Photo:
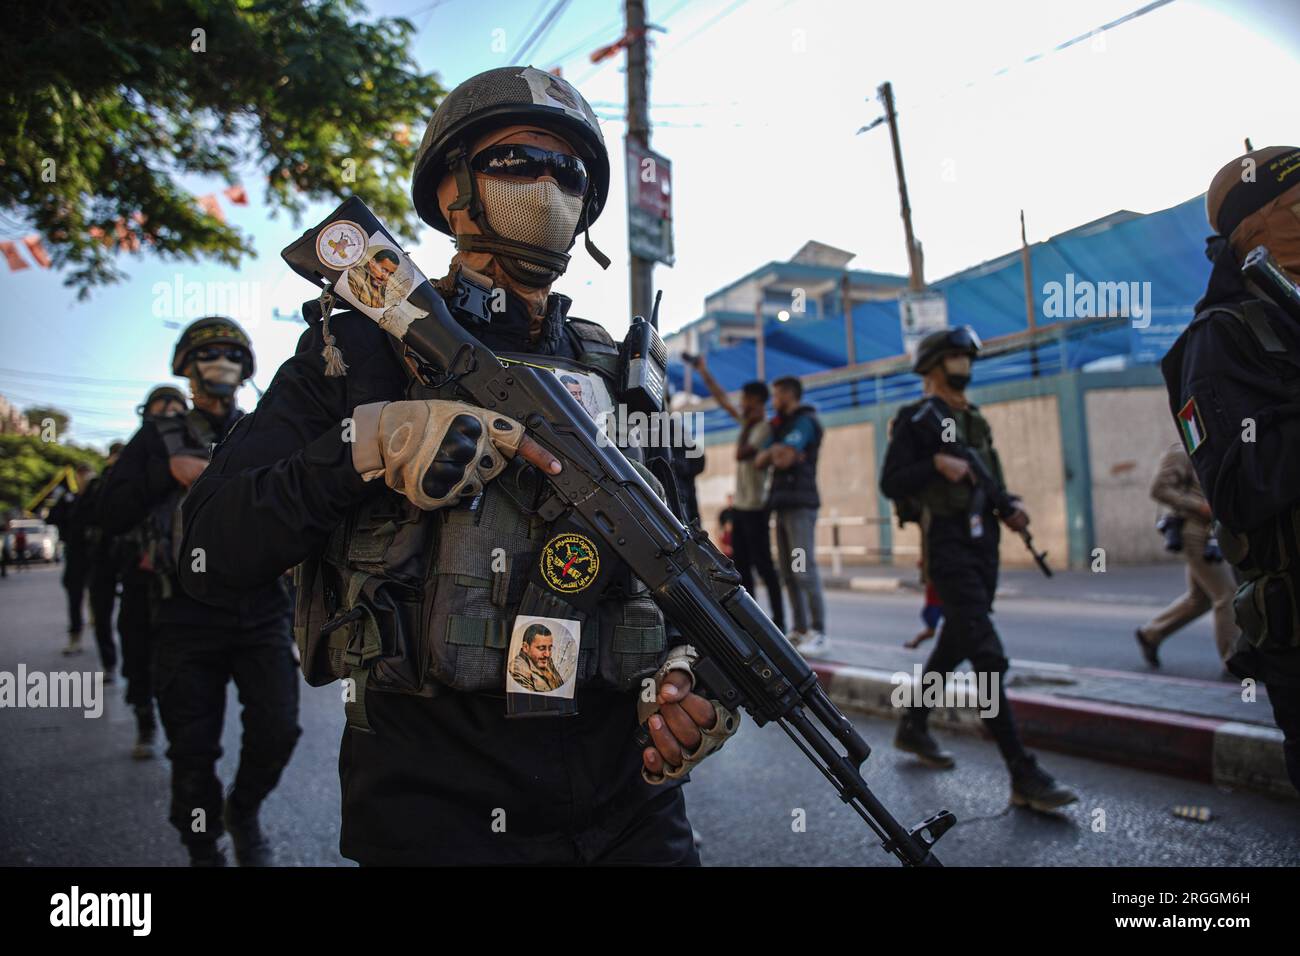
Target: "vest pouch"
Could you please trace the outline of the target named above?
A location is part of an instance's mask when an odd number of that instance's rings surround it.
[[[461,507],[436,512],[436,554],[425,588],[429,598],[423,631],[431,675],[441,684],[462,691],[505,694],[504,665],[510,637],[510,628],[524,592],[529,569],[537,558],[540,542],[532,539],[530,523],[498,485],[512,474],[508,470],[486,486],[474,510]]]
[[[293,632],[298,651],[302,673],[309,686],[326,685],[346,675],[343,654],[345,642],[341,636],[332,640],[333,633],[322,634],[322,630],[334,615],[324,583],[322,563],[319,558],[310,557],[294,569],[295,599]]]
[[[422,689],[427,668],[426,644],[422,639],[423,597],[419,588],[408,587],[394,581],[357,572],[350,578],[345,606],[354,617],[350,624],[340,630],[349,633],[343,656],[349,671],[360,666],[369,670],[368,684],[373,689],[417,694]]]
[[[662,614],[647,590],[629,597],[601,603],[598,608],[599,650],[598,681],[623,692],[639,690],[642,679],[652,676],[660,666],[666,646],[666,632]],[[584,630],[584,644],[588,638]]]
[[[1276,573],[1265,575],[1246,581],[1239,587],[1233,602],[1236,622],[1249,642],[1261,650],[1289,650],[1300,647],[1300,604],[1297,600],[1296,583],[1292,575]]]

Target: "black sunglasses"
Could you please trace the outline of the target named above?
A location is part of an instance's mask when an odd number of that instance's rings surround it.
[[[549,174],[563,191],[575,196],[584,196],[587,190],[589,179],[586,167],[578,157],[523,144],[503,144],[489,147],[476,154],[471,163],[471,169],[487,175],[536,179]]]
[[[213,361],[223,356],[229,361],[242,363],[246,357],[246,351],[243,347],[235,345],[225,346],[212,345],[196,348],[193,354],[194,359],[198,361]]]

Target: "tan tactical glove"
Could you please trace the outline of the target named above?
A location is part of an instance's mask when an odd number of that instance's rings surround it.
[[[702,760],[722,747],[740,726],[741,714],[730,710],[716,700],[708,700],[714,711],[714,721],[710,727],[699,726],[700,742],[691,751],[681,747],[682,763],[677,766],[663,760],[665,769],[661,772],[653,773],[643,765],[642,775],[647,782],[656,785],[683,777]],[[645,725],[651,716],[659,712],[658,692],[665,678],[673,670],[684,671],[691,679],[692,688],[694,683],[692,666],[699,656],[691,645],[679,645],[670,651],[664,664],[654,676],[655,696],[646,701],[644,693],[638,700],[638,720]]]
[[[425,511],[455,504],[462,496],[472,496],[482,490],[484,483],[499,474],[524,440],[524,427],[512,418],[460,402],[441,400],[412,400],[374,403],[357,407],[353,412],[354,440],[352,455],[354,467],[366,481],[383,475],[386,484]]]

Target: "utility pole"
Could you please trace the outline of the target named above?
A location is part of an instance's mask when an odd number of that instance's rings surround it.
[[[627,49],[627,141],[636,143],[644,149],[649,149],[650,131],[648,81],[648,57],[646,33],[646,16],[644,0],[625,0],[625,13]],[[650,317],[652,312],[653,261],[633,254],[630,258],[630,304],[632,314]]]
[[[1036,345],[1034,341],[1034,334],[1036,330],[1036,311],[1030,250],[1027,240],[1024,211],[1020,210],[1020,221],[1022,245],[1021,253],[1027,323],[1027,328],[1030,334],[1030,346],[1031,368],[1032,377],[1039,377],[1039,369]]]
[[[890,133],[894,161],[899,189],[901,213],[904,225],[909,267],[909,289],[915,293],[925,290],[922,253],[914,235],[898,130],[891,83],[885,82],[878,89],[878,95],[883,105]]]

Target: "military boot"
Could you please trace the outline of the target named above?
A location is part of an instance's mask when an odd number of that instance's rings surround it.
[[[925,723],[906,714],[900,721],[894,742],[895,748],[914,754],[925,764],[932,767],[946,769],[955,767],[955,760],[952,754],[943,750],[930,733]]]
[[[237,863],[242,867],[268,867],[274,865],[274,858],[271,846],[260,829],[257,808],[249,812],[236,808],[230,797],[227,797],[223,810],[223,822],[233,844]]]
[[[1026,806],[1041,812],[1048,812],[1077,801],[1077,795],[1068,788],[1058,783],[1038,765],[1034,755],[1027,754],[1012,762],[1009,768],[1011,773],[1011,800],[1014,805]]]
[[[157,726],[152,707],[139,706],[135,708],[137,724],[137,739],[132,751],[132,758],[140,760],[149,759],[155,756],[155,748],[157,733]]]
[[[190,857],[190,866],[202,868],[217,867],[223,867],[227,865],[226,857],[215,841],[207,841],[187,844]]]

